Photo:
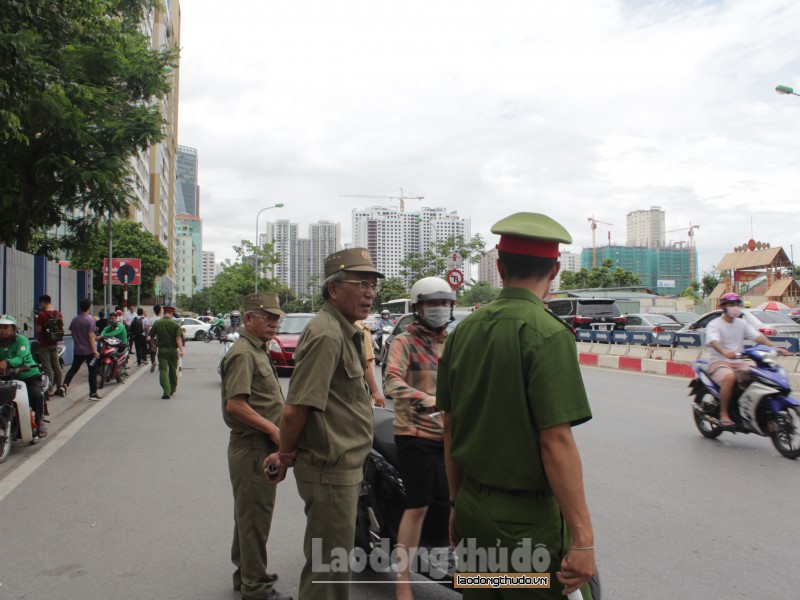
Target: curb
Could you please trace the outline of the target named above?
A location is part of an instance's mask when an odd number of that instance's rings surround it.
[[[580,365],[592,366],[638,372],[680,377],[693,378],[694,372],[691,364],[669,360],[643,358],[627,356],[620,356],[580,352],[579,361]]]

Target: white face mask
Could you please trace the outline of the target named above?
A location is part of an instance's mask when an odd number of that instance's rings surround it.
[[[730,305],[726,307],[725,311],[728,317],[733,318],[739,318],[743,312],[739,306]]]
[[[420,315],[423,320],[434,329],[438,329],[446,325],[450,321],[451,315],[451,308],[447,306],[432,306],[424,308]]]

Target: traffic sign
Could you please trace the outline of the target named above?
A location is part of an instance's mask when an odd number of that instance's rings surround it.
[[[447,277],[448,283],[454,288],[461,286],[464,282],[464,275],[459,269],[453,269],[448,272]]]
[[[128,284],[132,283],[136,276],[134,268],[129,264],[123,264],[117,271],[117,278],[124,284]]]
[[[130,285],[141,285],[141,259],[137,258],[112,258],[111,271],[112,285],[123,285],[126,283]],[[120,279],[120,269],[123,265],[127,265],[133,268],[134,272],[134,278],[130,281],[124,281]],[[107,286],[108,280],[108,259],[105,257],[103,267],[103,284]]]

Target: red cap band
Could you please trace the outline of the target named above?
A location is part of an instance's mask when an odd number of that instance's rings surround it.
[[[559,258],[558,242],[526,238],[515,236],[501,235],[500,242],[497,247],[499,251],[515,254],[540,257],[545,258]]]

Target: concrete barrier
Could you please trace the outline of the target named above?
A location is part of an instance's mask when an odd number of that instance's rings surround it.
[[[663,375],[667,374],[667,360],[651,359],[643,359],[641,362],[641,368],[642,372],[658,374]]]
[[[699,358],[701,353],[701,348],[675,348],[672,354],[672,361],[690,364]]]
[[[605,343],[593,342],[590,351],[593,354],[600,355],[604,355],[608,354],[609,347],[612,345]]]
[[[629,348],[628,344],[612,344],[608,350],[607,355],[612,356],[624,356],[628,354]]]
[[[672,349],[665,347],[653,347],[650,355],[650,359],[658,360],[667,361],[671,360],[672,356]]]
[[[650,346],[642,345],[631,345],[629,349],[627,356],[630,357],[634,357],[639,359],[650,358],[651,348]]]
[[[620,355],[599,355],[597,365],[599,367],[619,369]]]
[[[591,342],[579,341],[576,344],[578,353],[585,352],[590,352],[592,344]]]

